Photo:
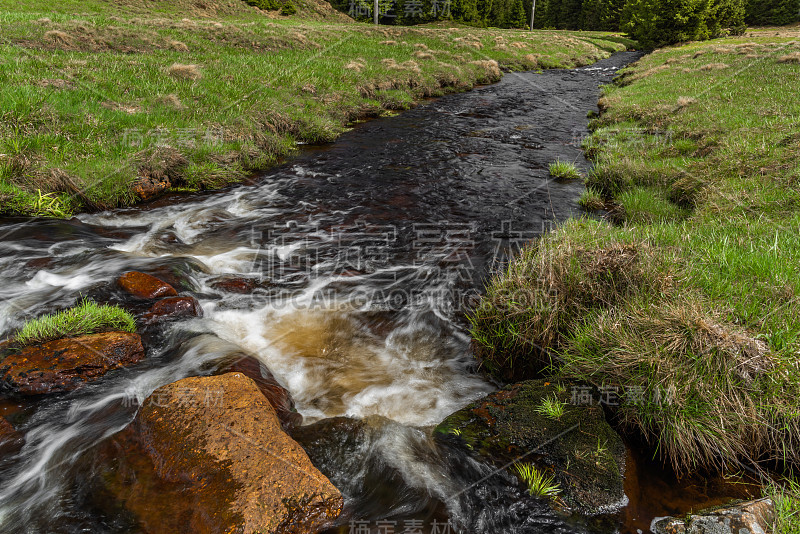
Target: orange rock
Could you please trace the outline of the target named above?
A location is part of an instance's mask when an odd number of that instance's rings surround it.
[[[245,355],[224,368],[221,373],[238,372],[253,380],[275,410],[284,430],[289,430],[302,424],[302,415],[295,410],[294,402],[288,390],[281,386],[273,374],[254,357]]]
[[[123,274],[118,281],[119,285],[129,293],[139,298],[146,299],[153,299],[172,296],[177,296],[177,291],[170,285],[150,275],[136,271],[132,271]]]
[[[32,395],[71,391],[84,384],[98,379],[111,370],[139,362],[144,356],[144,350],[139,335],[125,332],[108,332],[104,333],[55,340],[39,345],[27,347],[6,357],[0,364],[1,382],[3,387],[21,395]]]
[[[145,201],[153,199],[159,196],[169,189],[172,185],[168,177],[142,176],[133,186],[133,191],[136,196]]]
[[[187,378],[157,389],[145,402],[131,425],[105,443],[98,452],[99,474],[105,488],[136,516],[143,531],[151,534],[180,532],[311,533],[320,531],[341,513],[343,498],[337,489],[314,467],[301,447],[283,432],[275,412],[253,381],[239,372],[219,376]]]

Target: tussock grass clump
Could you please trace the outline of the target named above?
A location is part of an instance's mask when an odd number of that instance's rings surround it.
[[[187,64],[173,63],[167,70],[168,74],[174,78],[182,80],[189,80],[194,81],[199,80],[202,76],[198,66],[194,64]]]
[[[630,394],[617,412],[622,424],[635,429],[656,445],[678,471],[684,472],[701,467],[724,467],[744,458],[753,461],[771,455],[774,460],[800,461],[800,451],[786,446],[795,442],[800,428],[800,421],[782,416],[797,410],[798,378],[790,363],[773,354],[764,341],[755,339],[739,327],[726,323],[706,310],[697,300],[687,298],[666,302],[658,298],[648,303],[635,302],[613,309],[597,310],[582,326],[571,333],[560,354],[564,364],[561,371],[565,376],[600,385],[613,385]],[[775,458],[777,451],[783,451],[785,458]]]
[[[591,212],[605,209],[605,204],[599,192],[588,186],[581,194],[578,200],[578,204],[586,210]]]
[[[574,163],[558,160],[549,165],[549,171],[551,176],[555,179],[561,179],[565,180],[570,179],[577,179],[582,178],[582,175]]]
[[[496,377],[504,380],[535,376],[553,363],[549,349],[559,347],[568,332],[579,325],[592,310],[609,308],[640,292],[662,292],[671,283],[669,273],[659,270],[661,260],[652,257],[646,246],[636,247],[612,238],[600,222],[588,221],[570,221],[561,229],[539,240],[536,245],[524,248],[502,275],[493,279],[481,303],[469,316],[476,350],[484,370]]]
[[[699,70],[703,71],[707,71],[724,69],[729,68],[729,64],[721,63],[717,62],[719,63],[711,63],[701,66]]]
[[[72,308],[32,320],[25,324],[13,338],[14,344],[18,346],[28,346],[66,337],[72,337],[112,330],[131,332],[136,330],[135,320],[132,315],[118,306],[110,305],[100,305],[88,300],[84,300],[78,305]]]
[[[794,52],[789,54],[780,56],[778,59],[778,63],[791,64],[800,64],[800,52]]]

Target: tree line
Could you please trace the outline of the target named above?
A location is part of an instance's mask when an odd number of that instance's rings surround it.
[[[553,29],[618,31],[625,32],[646,48],[684,41],[705,39],[743,32],[746,25],[783,25],[800,21],[800,0],[537,0],[534,28]],[[532,0],[379,0],[379,17],[382,24],[411,25],[445,19],[476,26],[507,28],[524,28],[530,25]],[[333,6],[358,20],[367,21],[372,20],[373,0],[330,0]]]

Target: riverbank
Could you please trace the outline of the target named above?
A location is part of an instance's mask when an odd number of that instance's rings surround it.
[[[576,66],[591,63],[625,47],[622,37],[594,32],[530,32],[452,27],[379,27],[355,23],[326,4],[301,3],[296,17],[283,17],[274,12],[262,12],[237,0],[227,0],[211,5],[183,2],[156,2],[145,5],[129,0],[122,2],[66,2],[55,8],[41,1],[1,2],[4,23],[0,35],[0,59],[6,66],[1,75],[0,102],[5,111],[0,132],[0,214],[66,217],[75,212],[124,206],[165,192],[213,189],[242,180],[294,152],[299,144],[327,143],[340,135],[352,121],[406,108],[425,97],[466,90],[478,84],[498,81],[504,68],[513,70]]]
[[[526,249],[502,276],[495,279],[473,317],[473,332],[486,369],[500,377],[551,374],[599,387],[615,396],[611,411],[617,426],[646,439],[659,456],[679,472],[779,468],[800,464],[799,402],[800,300],[800,197],[798,193],[800,142],[797,132],[800,32],[793,30],[759,31],[741,37],[661,49],[643,58],[606,89],[600,101],[601,115],[592,122],[594,132],[583,144],[594,164],[582,204],[597,208],[601,221],[591,217],[571,221]]]

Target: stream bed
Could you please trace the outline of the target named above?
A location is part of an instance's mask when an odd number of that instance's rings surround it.
[[[89,474],[81,471],[81,457],[101,440],[125,427],[142,401],[158,387],[188,376],[207,373],[208,366],[236,346],[256,355],[291,393],[305,424],[329,430],[330,436],[301,430],[295,436],[302,445],[324,447],[317,466],[345,494],[345,512],[334,532],[469,532],[502,533],[644,532],[653,516],[685,511],[687,494],[709,503],[727,491],[707,488],[692,493],[652,465],[652,481],[636,477],[635,496],[623,512],[599,518],[563,517],[464,452],[443,449],[430,439],[430,428],[454,411],[497,389],[476,371],[464,312],[475,303],[489,277],[504,265],[519,247],[568,217],[582,214],[575,202],[583,189],[581,181],[551,181],[547,165],[558,159],[589,168],[580,149],[589,111],[597,109],[598,85],[610,82],[618,69],[640,56],[628,51],[584,68],[508,74],[497,84],[427,102],[400,115],[363,123],[330,145],[304,149],[300,155],[260,176],[256,182],[213,193],[165,197],[150,205],[81,216],[70,220],[5,220],[0,225],[0,333],[6,336],[31,318],[69,306],[83,297],[126,305],[126,296],[114,284],[119,275],[132,269],[170,278],[199,300],[205,316],[171,323],[150,337],[146,361],[74,392],[29,403],[0,399],[0,412],[26,434],[26,445],[13,460],[0,465],[0,532],[138,532],[126,516],[101,510],[85,490]],[[257,280],[257,289],[246,295],[222,291],[213,283],[224,276]],[[359,422],[359,432],[340,437],[348,428],[324,425],[325,420],[343,415]]]

